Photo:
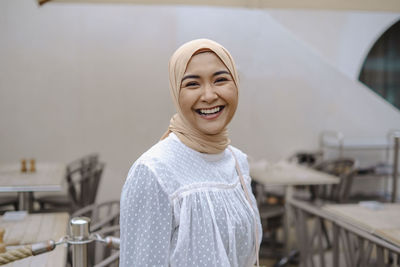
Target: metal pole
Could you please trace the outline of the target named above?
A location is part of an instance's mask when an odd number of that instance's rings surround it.
[[[70,220],[70,228],[71,236],[72,240],[77,242],[82,241],[87,241],[89,237],[90,218],[84,217],[75,217]],[[72,267],[88,267],[87,254],[87,243],[82,243],[80,244],[72,244]]]
[[[28,210],[29,208],[29,193],[27,192],[18,192],[18,210]]]
[[[397,133],[394,138],[394,153],[393,172],[393,182],[392,187],[393,185],[392,192],[392,201],[393,203],[397,201],[398,177],[399,172],[398,167],[399,156],[400,138],[400,134],[398,133]]]

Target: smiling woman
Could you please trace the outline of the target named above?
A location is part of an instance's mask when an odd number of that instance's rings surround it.
[[[251,189],[247,156],[237,148],[231,146],[226,127],[235,113],[238,101],[238,82],[236,69],[232,57],[225,48],[211,40],[199,39],[184,44],[171,57],[169,66],[170,76],[170,87],[177,111],[171,120],[169,128],[160,141],[146,152],[134,163],[129,172],[121,196],[121,237],[120,266],[252,266],[258,259],[258,252],[261,229],[259,214]]]

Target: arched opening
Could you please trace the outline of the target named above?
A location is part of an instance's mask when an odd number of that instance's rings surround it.
[[[382,36],[378,39],[369,52],[364,62],[359,76],[359,80],[386,100],[400,110],[400,21],[398,21],[382,34]]]

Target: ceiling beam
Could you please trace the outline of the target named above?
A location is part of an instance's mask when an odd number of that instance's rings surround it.
[[[348,10],[373,11],[400,12],[400,0],[205,0],[201,1],[191,0],[173,0],[171,1],[163,0],[85,0],[37,0],[40,5],[50,2],[90,3],[107,3],[111,4],[116,3],[148,5],[188,5],[211,6],[239,7],[250,8],[274,8],[297,9],[313,9],[336,10]]]

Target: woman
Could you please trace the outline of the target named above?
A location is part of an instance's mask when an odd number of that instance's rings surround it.
[[[252,266],[258,258],[258,249],[261,238],[261,225],[254,197],[250,189],[249,169],[246,155],[236,148],[229,145],[226,127],[235,113],[238,101],[238,78],[233,59],[227,50],[216,42],[204,38],[183,44],[172,56],[169,63],[170,87],[177,111],[172,118],[167,132],[160,141],[146,152],[135,162],[130,170],[122,192],[121,201],[121,237],[120,266]]]

